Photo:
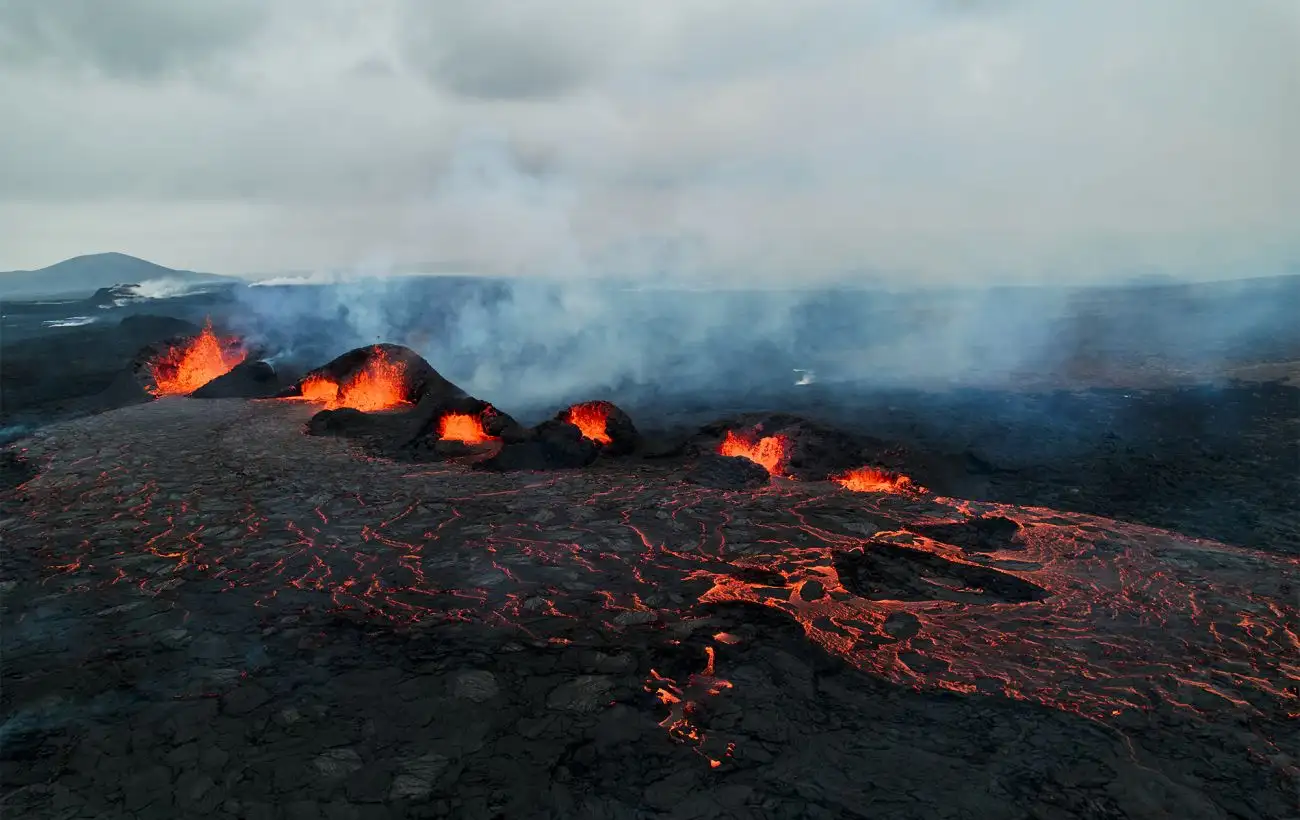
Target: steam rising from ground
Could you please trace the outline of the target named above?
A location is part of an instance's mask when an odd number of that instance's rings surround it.
[[[381,342],[401,343],[417,350],[448,378],[514,412],[546,408],[650,384],[658,391],[700,395],[794,386],[793,371],[815,371],[818,386],[845,380],[880,386],[936,387],[953,383],[1004,384],[1030,370],[1047,373],[1139,354],[1199,358],[1223,356],[1231,345],[1286,325],[1282,298],[1260,298],[1253,283],[1202,285],[1198,296],[1175,296],[1172,311],[1151,313],[1146,299],[1064,287],[910,287],[899,271],[851,272],[807,286],[740,285],[734,271],[722,272],[705,244],[648,233],[601,242],[576,229],[575,190],[563,175],[528,169],[501,133],[481,132],[466,136],[446,173],[420,208],[410,212],[399,229],[411,235],[453,224],[474,258],[493,258],[495,275],[411,276],[436,270],[393,266],[379,253],[349,271],[319,271],[269,279],[241,291],[232,328],[283,357],[313,367],[355,346]],[[1094,279],[1124,279],[1123,270],[1106,270],[1099,260]],[[803,273],[796,260],[781,282],[801,281]]]

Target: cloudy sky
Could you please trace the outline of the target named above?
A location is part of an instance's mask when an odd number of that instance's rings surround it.
[[[344,267],[373,270],[426,261],[492,272],[720,276],[781,282],[865,272],[929,279],[1103,277],[1140,272],[1229,277],[1273,272],[1300,259],[1300,2],[1279,0],[613,0],[0,0],[0,269],[39,267],[76,254],[116,249],[176,267],[239,273]]]

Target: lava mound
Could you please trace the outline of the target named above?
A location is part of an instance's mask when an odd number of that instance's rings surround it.
[[[869,542],[865,548],[839,553],[834,557],[834,565],[845,588],[857,596],[873,600],[919,601],[940,600],[962,603],[1021,603],[1042,600],[1050,596],[1046,589],[1007,572],[952,560],[933,552],[875,540]]]
[[[495,453],[504,446],[527,439],[527,431],[510,416],[489,403],[471,396],[462,395],[440,398],[435,395],[426,396],[416,412],[421,422],[412,437],[403,446],[403,455],[413,460],[424,461]]]
[[[636,450],[640,439],[630,416],[611,402],[600,400],[572,405],[556,415],[554,422],[572,425],[578,429],[583,437],[592,442],[601,454],[613,456],[626,455]]]
[[[191,398],[204,399],[243,398],[267,398],[277,395],[282,389],[279,374],[268,362],[260,361],[243,361],[225,374],[210,381],[190,394]]]
[[[593,401],[573,405],[563,410],[553,418],[525,431],[518,437],[505,441],[499,452],[475,466],[480,469],[495,471],[576,469],[587,466],[601,456],[621,456],[633,452],[639,444],[639,436],[629,416],[614,404],[606,401]]]
[[[842,474],[869,461],[877,461],[884,447],[882,442],[855,436],[788,414],[743,415],[702,427],[688,448],[699,454],[710,453],[726,456],[745,458],[764,467],[769,474],[809,481],[820,481]]]
[[[145,402],[161,396],[174,395],[187,396],[230,372],[249,358],[249,352],[237,337],[220,337],[208,323],[199,333],[179,335],[149,344],[142,348],[108,388],[98,398],[100,404],[106,408],[119,407]],[[243,385],[252,374],[242,374],[235,381]],[[223,386],[225,390],[234,390],[234,383]]]
[[[323,404],[328,411],[346,408],[367,412],[409,408],[425,399],[446,400],[466,395],[464,391],[444,378],[418,354],[406,347],[392,344],[378,344],[352,350],[305,374],[296,384],[279,394],[278,398],[300,398]]]

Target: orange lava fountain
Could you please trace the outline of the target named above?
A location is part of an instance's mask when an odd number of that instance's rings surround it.
[[[599,444],[607,445],[613,442],[607,431],[608,410],[598,402],[575,405],[568,410],[564,420],[568,423],[578,427],[584,437]]]
[[[448,413],[441,418],[439,424],[439,440],[456,441],[467,444],[478,444],[497,440],[492,436],[488,435],[484,427],[482,419],[479,415],[460,413]]]
[[[405,367],[403,363],[389,360],[382,350],[376,350],[364,369],[343,386],[324,376],[311,376],[304,380],[301,386],[302,398],[309,401],[325,403],[327,409],[351,408],[364,412],[374,412],[390,409],[408,404],[404,383]]]
[[[208,322],[201,333],[185,346],[173,348],[150,365],[154,386],[148,389],[154,396],[177,395],[187,395],[215,379],[227,373],[244,360],[247,354],[234,339],[220,340]]]
[[[738,456],[746,458],[764,467],[772,475],[781,475],[787,458],[787,437],[779,435],[763,437],[755,441],[749,441],[732,431],[728,431],[718,450],[719,454],[725,456]]]
[[[907,476],[891,474],[881,469],[870,467],[860,467],[831,479],[844,488],[856,492],[900,493],[920,490]]]

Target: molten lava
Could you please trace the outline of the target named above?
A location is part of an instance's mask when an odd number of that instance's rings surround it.
[[[472,414],[460,413],[448,413],[441,418],[439,424],[439,439],[449,441],[456,441],[467,444],[478,444],[497,440],[488,434],[484,427],[481,416]]]
[[[746,458],[764,467],[772,475],[781,475],[787,458],[788,439],[784,436],[778,435],[763,437],[753,441],[748,440],[729,430],[718,449],[719,454],[725,456],[738,456]]]
[[[325,376],[319,375],[310,376],[301,383],[302,398],[311,401],[324,403],[328,409],[350,408],[365,412],[381,411],[408,404],[405,388],[405,365],[401,362],[391,361],[382,350],[376,349],[373,356],[362,370],[342,386]]]
[[[835,482],[846,489],[857,492],[899,493],[919,490],[909,477],[894,474],[872,467],[860,467],[833,478]]]
[[[607,427],[609,413],[607,407],[597,402],[575,405],[568,410],[564,420],[568,423],[578,427],[584,437],[601,445],[607,445],[613,442],[608,432]]]
[[[310,376],[301,383],[301,397],[309,401],[330,404],[334,403],[338,398],[339,388],[338,384],[323,376]]]
[[[234,339],[221,340],[217,337],[209,322],[198,336],[184,346],[174,347],[150,364],[153,387],[148,389],[154,396],[175,395],[187,395],[215,379],[227,373],[244,360],[247,354]]]

